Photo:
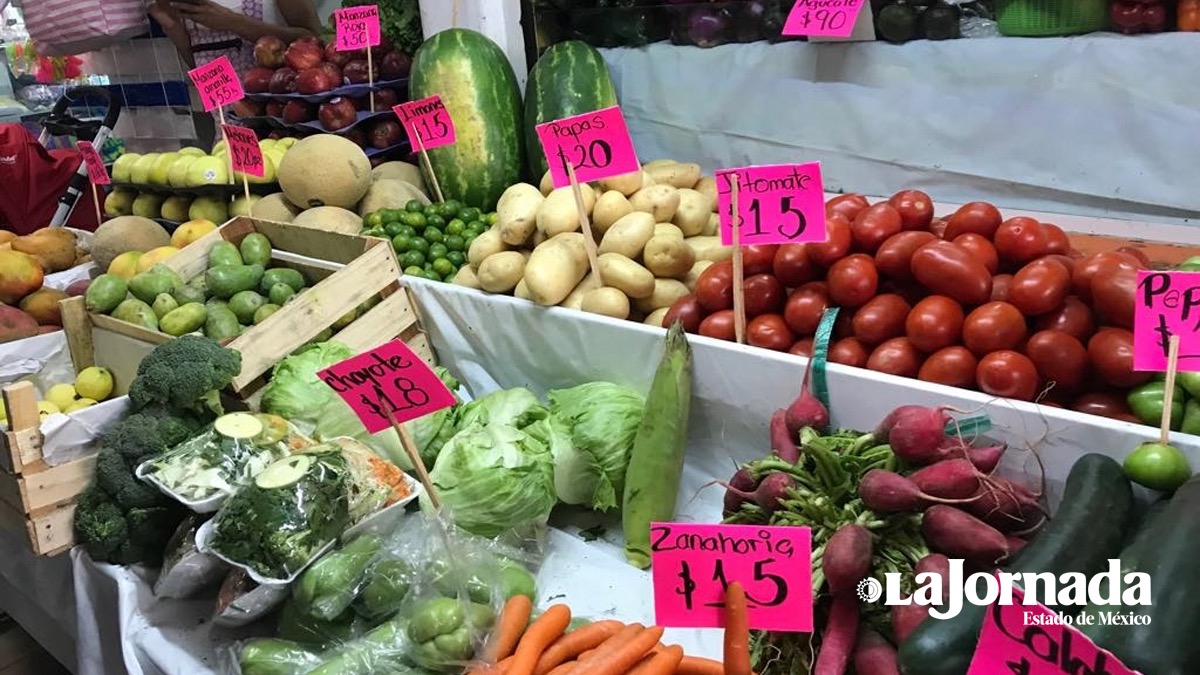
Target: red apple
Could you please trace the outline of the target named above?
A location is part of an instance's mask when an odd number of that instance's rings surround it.
[[[263,116],[266,112],[266,106],[265,102],[248,99],[242,99],[232,104],[232,110],[235,115],[242,118],[255,117]]]
[[[285,101],[281,100],[271,100],[266,104],[265,111],[266,115],[270,117],[278,118],[282,117],[285,104]]]
[[[367,147],[367,138],[361,127],[356,127],[345,134],[345,137],[352,142],[361,147]]]
[[[243,87],[246,93],[263,93],[268,91],[270,83],[275,71],[269,68],[263,67],[257,67],[247,70],[243,77]]]
[[[313,45],[323,52],[325,45],[318,37],[310,35],[296,39],[290,45],[300,44]]]
[[[297,72],[291,68],[287,67],[283,67],[275,71],[269,82],[269,92],[273,94],[283,94],[294,93],[296,89]]]
[[[382,62],[379,66],[380,79],[385,80],[398,80],[408,77],[411,67],[412,62],[410,57],[402,52],[394,51],[383,57]]]
[[[351,97],[351,100],[357,110],[362,111],[369,110],[370,105],[369,96],[360,96],[358,97]]]
[[[328,91],[335,86],[335,81],[331,78],[329,73],[322,67],[318,67],[310,68],[300,72],[296,80],[296,89],[298,93],[307,95],[320,94]]]
[[[395,50],[394,46],[386,37],[381,35],[379,44],[371,48],[372,57],[377,62],[383,58],[387,54]]]
[[[273,69],[283,66],[285,62],[284,53],[287,46],[279,37],[267,35],[260,38],[254,44],[254,57],[257,64],[262,67]]]
[[[294,99],[288,101],[284,107],[282,114],[283,121],[288,124],[299,124],[311,121],[314,119],[312,104],[301,100]]]
[[[336,43],[331,42],[325,46],[325,60],[338,66],[343,67],[349,62],[353,60],[366,58],[365,53],[360,50],[346,51],[338,51],[336,47]]]
[[[303,39],[294,42],[289,46],[285,54],[285,59],[288,66],[297,71],[302,71],[306,69],[317,67],[323,61],[323,48],[319,46],[319,43],[302,41]]]
[[[318,116],[322,125],[327,131],[337,131],[353,125],[357,119],[357,112],[352,101],[345,97],[337,97],[319,105]]]
[[[368,63],[364,60],[356,60],[347,63],[342,72],[347,81],[352,84],[360,84],[369,82],[369,70]]]
[[[324,62],[319,66],[326,71],[329,75],[334,87],[335,88],[343,84],[343,76],[341,68],[336,64],[329,62]]]
[[[395,145],[400,142],[403,132],[398,121],[394,119],[383,119],[378,122],[372,127],[370,135],[370,143],[373,148],[382,149]]]
[[[376,110],[390,110],[400,102],[400,97],[398,92],[393,89],[381,89],[375,93]]]

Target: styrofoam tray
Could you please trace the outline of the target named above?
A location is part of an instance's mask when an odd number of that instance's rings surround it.
[[[202,514],[215,513],[229,495],[220,492],[203,500],[189,500],[174,491],[150,472],[153,460],[147,460],[136,467],[135,474],[137,478],[154,486],[164,494],[182,504],[197,513]]]
[[[210,519],[198,529],[195,540],[197,547],[200,551],[214,556],[234,567],[245,571],[254,582],[266,586],[274,586],[290,584],[314,562],[330,550],[338,540],[332,540],[321,547],[297,570],[286,578],[272,578],[260,574],[250,566],[231,559],[212,548],[210,544],[215,530],[214,519]]]
[[[420,496],[425,491],[421,483],[405,473],[404,476],[409,488],[408,496],[366,517],[346,530],[341,537],[341,541],[348,541],[362,534],[368,533],[379,534],[389,532],[405,514],[407,505]]]

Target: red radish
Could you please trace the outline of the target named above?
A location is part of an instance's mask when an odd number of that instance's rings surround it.
[[[724,513],[731,514],[739,511],[742,505],[752,499],[744,495],[757,489],[757,483],[748,469],[742,468],[737,470],[729,480],[727,490],[724,497]]]
[[[972,496],[977,492],[981,484],[979,471],[969,459],[949,459],[932,464],[907,476],[919,490],[931,496],[944,499],[964,499]]]
[[[810,386],[810,381],[813,359],[809,359],[802,382],[799,395],[789,406],[786,411],[786,428],[793,437],[798,437],[799,431],[805,427],[810,427],[819,432],[824,432],[829,425],[829,414],[824,404],[811,393]]]
[[[789,475],[779,472],[772,473],[764,478],[751,490],[735,487],[732,481],[739,478],[740,470],[729,483],[716,483],[725,487],[727,491],[725,499],[726,507],[730,504],[734,496],[744,501],[752,501],[767,512],[772,512],[778,509],[781,501],[789,498],[787,491],[795,487],[795,480]]]
[[[964,503],[963,509],[1000,531],[1009,533],[1026,532],[1039,525],[1046,517],[1038,500],[1038,496],[1024,486],[1004,478],[993,478],[969,501]]]
[[[906,405],[898,407],[890,412],[879,424],[873,432],[874,437],[877,444],[887,443],[889,435],[891,430],[898,420],[915,411],[925,410],[922,406],[910,405]]]
[[[791,464],[796,464],[800,457],[800,450],[797,446],[793,436],[789,429],[786,421],[787,411],[779,409],[772,416],[770,422],[770,437],[772,450],[777,457]]]
[[[946,453],[941,449],[946,425],[950,418],[941,406],[936,408],[917,408],[898,416],[888,435],[888,442],[897,456],[913,464],[920,465],[927,465],[944,458]]]
[[[1026,545],[1027,541],[1021,538],[1012,536],[1006,536],[1006,540],[1008,544],[1009,552],[1010,557],[1015,556]]]
[[[882,469],[871,469],[859,480],[858,493],[864,504],[872,510],[880,514],[914,512],[919,512],[936,503],[956,503],[958,500],[946,500],[923,493],[911,480],[897,473]]]
[[[868,628],[859,636],[854,655],[854,668],[856,675],[900,675],[897,651],[884,637],[877,632]]]
[[[939,553],[931,553],[922,558],[914,567],[914,575],[917,575],[926,573],[938,575],[941,580],[941,587],[944,594],[950,578],[950,563],[948,557]],[[941,605],[945,599],[943,595],[935,599],[935,604]]]
[[[850,523],[839,528],[830,538],[826,544],[821,565],[833,596],[854,591],[858,583],[870,574],[873,547],[872,534],[861,525]]]
[[[989,474],[995,470],[1002,458],[1007,448],[1004,444],[978,448],[972,446],[956,436],[947,436],[940,447],[948,457],[965,457],[972,462],[981,473]]]
[[[910,599],[910,603],[906,605],[894,605],[891,610],[891,622],[892,632],[897,644],[902,645],[916,628],[929,617],[930,608],[925,605],[918,605]]]
[[[922,535],[930,547],[951,556],[989,567],[1008,557],[1009,549],[1004,535],[983,521],[955,507],[936,505],[927,509],[923,515],[921,529]]]
[[[857,638],[859,619],[859,610],[856,596],[852,594],[844,594],[839,596],[835,596],[820,648],[811,675],[844,675],[849,664]]]

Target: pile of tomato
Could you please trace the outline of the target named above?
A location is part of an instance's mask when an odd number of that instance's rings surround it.
[[[1150,267],[1150,261],[1137,248],[1125,247],[1086,256],[1074,249],[1061,227],[1024,216],[1005,219],[996,207],[984,202],[968,203],[946,217],[936,217],[929,195],[908,189],[873,205],[857,194],[840,195],[826,203],[826,242],[743,247],[746,342],[763,348],[808,356],[818,324],[826,308],[841,307],[827,355],[832,362],[1023,400],[1135,421],[1124,400],[1127,389],[1149,380],[1152,374],[1134,371],[1132,329],[1137,270]],[[689,332],[734,341],[732,261],[712,263],[699,277],[693,293],[673,304],[663,321],[666,326],[679,319]]]

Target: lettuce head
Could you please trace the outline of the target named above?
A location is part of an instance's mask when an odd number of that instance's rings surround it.
[[[567,389],[549,391],[550,419],[554,428],[564,430],[570,443],[556,445],[554,483],[558,498],[565,503],[581,505],[603,511],[617,507],[621,503],[626,471],[635,437],[643,415],[645,400],[640,393],[627,387],[597,380]]]

